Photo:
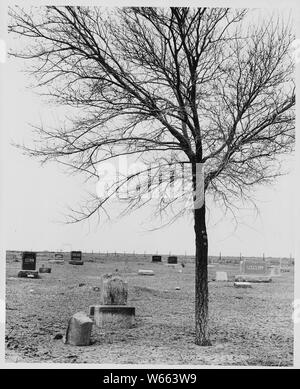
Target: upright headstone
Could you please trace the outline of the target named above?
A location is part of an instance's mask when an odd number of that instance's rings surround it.
[[[43,263],[42,267],[39,268],[39,273],[51,273],[51,269],[50,267],[46,267]]]
[[[152,258],[152,262],[161,262],[162,261],[162,257],[159,255],[153,255]]]
[[[35,271],[36,269],[36,252],[23,252],[22,255],[22,270],[31,270]]]
[[[18,273],[18,277],[38,278],[38,272],[36,269],[36,252],[29,252],[27,251],[22,253],[22,270]]]
[[[177,256],[169,256],[168,259],[168,264],[177,264],[178,262]]]
[[[82,252],[80,251],[71,251],[71,260],[69,262],[70,264],[75,265],[83,265],[82,256]]]
[[[101,288],[101,305],[94,305],[89,307],[89,314],[93,319],[96,325],[102,328],[109,329],[114,327],[121,328],[129,328],[133,326],[135,321],[135,308],[126,305],[128,292],[127,283],[120,277],[109,274],[104,276],[102,279]]]
[[[48,262],[51,263],[59,264],[63,264],[64,262],[63,254],[61,253],[55,253],[54,255],[54,259],[49,259]]]
[[[79,312],[74,314],[69,321],[65,339],[65,343],[72,345],[79,346],[88,346],[90,343],[90,338],[92,329],[93,321],[83,312]]]
[[[259,260],[245,260],[241,262],[241,271],[244,275],[245,274],[264,275],[267,274],[267,264],[265,261]]]
[[[280,264],[281,272],[289,272],[290,270],[290,262],[289,258],[281,258],[280,260]]]
[[[127,305],[128,288],[127,284],[120,276],[116,276],[111,274],[107,274],[102,277],[101,294],[101,304],[106,305]]]
[[[242,282],[270,282],[271,278],[269,274],[268,275],[267,265],[266,261],[260,260],[245,259],[240,262],[240,272],[241,274],[235,276],[235,281]]]

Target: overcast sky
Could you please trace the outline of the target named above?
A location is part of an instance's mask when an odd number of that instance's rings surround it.
[[[69,176],[65,174],[63,168],[53,164],[41,167],[38,162],[23,155],[19,150],[12,146],[11,142],[26,142],[32,138],[30,123],[38,123],[42,120],[45,125],[49,121],[54,122],[63,116],[63,111],[46,105],[28,88],[28,77],[20,72],[20,61],[11,58],[5,65],[2,65],[5,96],[4,104],[1,108],[1,127],[5,130],[2,134],[2,159],[3,163],[1,183],[2,190],[1,217],[5,226],[5,249],[30,250],[62,250],[102,251],[162,253],[194,254],[194,235],[192,221],[187,218],[180,219],[171,226],[152,232],[148,228],[160,225],[149,218],[151,210],[147,207],[131,215],[112,222],[96,224],[95,222],[72,225],[62,224],[68,205],[75,205],[84,197],[87,187],[80,176]],[[294,255],[294,210],[295,174],[293,170],[293,158],[288,163],[291,173],[279,179],[272,188],[261,187],[256,193],[259,216],[251,209],[239,212],[240,222],[237,226],[230,215],[222,217],[220,211],[209,202],[209,215],[208,230],[210,255],[229,255],[260,256],[264,253],[268,256],[285,256]]]

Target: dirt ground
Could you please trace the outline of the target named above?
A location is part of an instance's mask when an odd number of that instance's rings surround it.
[[[217,265],[213,268],[209,267],[210,320],[211,347],[199,347],[194,344],[194,263],[186,263],[181,273],[161,263],[151,263],[149,258],[135,256],[124,261],[121,257],[109,256],[104,255],[100,260],[93,262],[85,262],[83,266],[72,266],[66,261],[63,265],[51,263],[52,273],[40,275],[40,279],[16,278],[22,263],[11,261],[6,264],[6,362],[96,363],[101,364],[113,363],[124,364],[238,365],[292,366],[293,362],[293,333],[292,310],[294,275],[293,269],[268,283],[254,284],[252,289],[237,289],[233,287],[233,276],[239,273],[239,265]],[[65,334],[69,318],[78,311],[88,312],[88,306],[99,303],[100,292],[92,289],[99,285],[101,275],[116,272],[127,280],[129,288],[128,304],[136,307],[136,324],[132,329],[104,331],[94,325],[92,335],[92,345],[85,347],[77,347],[64,344],[62,339],[55,339],[56,334]],[[229,275],[229,282],[213,282],[216,270],[226,270]],[[138,276],[138,269],[153,269],[155,276]],[[43,263],[38,261],[37,268]]]

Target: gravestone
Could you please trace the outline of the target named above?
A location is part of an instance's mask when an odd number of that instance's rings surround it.
[[[281,276],[281,267],[279,266],[271,266],[270,269],[270,276],[273,277],[277,277]]]
[[[22,270],[36,270],[36,252],[23,252],[22,255]]]
[[[167,261],[169,265],[170,264],[177,264],[178,262],[177,256],[169,256]]]
[[[150,276],[154,276],[154,271],[152,270],[145,270],[142,269],[138,270],[138,275]]]
[[[62,264],[64,263],[64,258],[62,253],[55,253],[54,255],[54,259],[49,259],[48,261],[49,263]]]
[[[287,258],[281,258],[280,261],[280,266],[281,272],[290,272],[290,260]]]
[[[116,276],[111,274],[107,274],[102,277],[101,284],[101,304],[106,305],[127,305],[128,288],[127,284],[120,276]]]
[[[228,279],[227,272],[223,271],[217,271],[216,274],[216,281],[228,281]]]
[[[83,265],[82,256],[82,252],[80,251],[71,251],[71,261],[70,259],[69,264],[76,265]]]
[[[250,282],[234,282],[234,287],[237,288],[252,288],[252,286]]]
[[[51,268],[49,267],[45,267],[44,263],[40,269],[39,267],[39,273],[51,273]]]
[[[235,281],[240,282],[270,282],[271,278],[269,274],[268,273],[267,264],[265,261],[259,260],[254,260],[250,259],[248,260],[244,260],[240,262],[240,272],[241,274],[235,276]]]
[[[161,262],[162,261],[162,257],[159,255],[153,255],[152,258],[152,262]]]
[[[257,260],[242,260],[240,264],[240,272],[243,274],[254,274],[263,275],[267,273],[267,264],[265,261]]]
[[[127,298],[128,290],[127,283],[120,277],[109,274],[104,276],[103,275],[101,286],[101,305],[93,305],[89,307],[89,315],[94,321],[96,325],[104,329],[119,328],[131,328],[135,322],[135,308],[126,305],[127,303]]]
[[[33,278],[38,278],[38,272],[36,269],[36,252],[29,252],[27,251],[22,253],[22,270],[18,273],[18,277]]]
[[[90,343],[90,338],[92,329],[93,321],[83,312],[79,312],[74,314],[69,321],[65,339],[65,343],[72,345],[79,346],[88,346]]]

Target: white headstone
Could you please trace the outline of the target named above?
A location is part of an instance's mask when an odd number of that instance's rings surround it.
[[[227,272],[221,271],[217,271],[216,274],[216,281],[228,281]]]

